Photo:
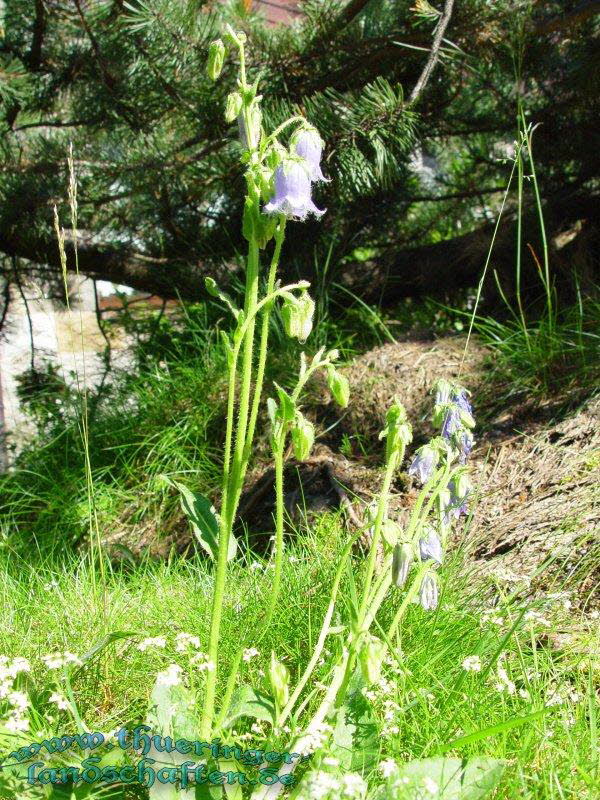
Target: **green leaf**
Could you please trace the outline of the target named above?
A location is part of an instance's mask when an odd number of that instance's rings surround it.
[[[158,675],[152,693],[146,723],[151,729],[148,734],[158,733],[161,737],[169,736],[175,741],[182,738],[193,742],[198,738],[199,720],[196,710],[195,695],[181,683],[166,685]],[[180,800],[184,798],[195,798],[195,788],[183,790],[172,784],[161,784],[157,782],[149,791],[149,800]],[[176,767],[185,761],[190,760],[190,756],[181,754],[176,751],[159,753],[152,747],[147,756],[159,759],[162,768]]]
[[[553,708],[545,707],[545,708],[524,716],[509,719],[495,725],[484,728],[456,739],[448,743],[437,751],[443,753],[457,748],[506,731],[519,726],[535,721],[548,713]]]
[[[277,391],[279,399],[279,406],[282,422],[289,423],[294,421],[296,413],[295,404],[291,396],[280,386],[274,382],[274,385]]]
[[[475,758],[464,760],[453,758],[438,757],[413,761],[398,765],[395,770],[389,777],[385,786],[378,787],[375,792],[369,795],[369,800],[413,800],[417,797],[425,796],[431,800],[482,800],[490,794],[499,781],[504,769],[504,762],[489,758]]]
[[[370,768],[375,764],[379,756],[379,732],[375,716],[371,704],[361,692],[364,684],[360,668],[356,668],[349,684],[346,702],[338,709],[333,722],[334,727],[330,749],[330,753],[339,760],[341,769],[348,771],[358,771]]]
[[[219,518],[215,509],[208,499],[201,494],[192,491],[178,482],[163,476],[168,483],[179,490],[182,510],[190,522],[193,532],[201,546],[212,559],[216,560],[218,552],[219,526]],[[228,561],[235,557],[237,549],[237,540],[231,535],[228,548]]]
[[[259,691],[248,685],[242,685],[233,695],[230,706],[224,721],[224,727],[230,727],[238,719],[245,716],[273,723],[275,715],[275,708],[273,700],[269,695]]]
[[[108,634],[103,637],[88,651],[83,655],[82,655],[80,660],[84,663],[89,661],[111,643],[120,639],[135,637],[139,635],[139,632],[130,632],[116,631]]]

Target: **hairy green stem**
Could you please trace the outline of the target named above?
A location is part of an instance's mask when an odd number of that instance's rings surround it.
[[[371,544],[367,564],[366,573],[361,601],[358,614],[358,625],[360,630],[365,615],[373,578],[382,525],[387,515],[390,488],[394,473],[404,454],[404,446],[402,446],[401,451],[392,453],[388,462],[380,495]]]
[[[201,724],[201,736],[209,737],[212,729],[218,672],[218,652],[229,543],[232,533],[237,503],[241,490],[238,486],[245,439],[252,374],[255,308],[257,303],[259,263],[258,243],[253,239],[249,244],[246,280],[246,293],[244,309],[248,323],[244,338],[244,352],[242,368],[242,380],[233,464],[228,476],[226,491],[226,505],[222,511],[212,604],[208,651],[208,659],[212,664],[212,669],[207,672],[205,699]],[[230,390],[235,391],[235,377],[230,382]],[[230,374],[235,367],[235,359],[231,360]]]

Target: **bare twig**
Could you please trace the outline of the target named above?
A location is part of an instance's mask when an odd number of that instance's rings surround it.
[[[432,45],[428,59],[422,72],[410,95],[409,103],[414,104],[417,100],[425,87],[437,63],[442,42],[444,35],[452,14],[454,0],[445,0],[444,9],[435,28]]]

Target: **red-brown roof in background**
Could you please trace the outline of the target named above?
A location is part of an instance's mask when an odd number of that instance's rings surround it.
[[[274,24],[289,23],[300,16],[302,12],[299,8],[302,0],[246,0],[247,5],[261,12],[265,17],[269,23]]]

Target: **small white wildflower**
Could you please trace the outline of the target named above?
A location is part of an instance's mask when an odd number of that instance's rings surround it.
[[[509,677],[504,667],[500,663],[497,667],[497,672],[498,680],[494,687],[501,692],[505,692],[511,695],[515,694],[516,690],[516,687],[514,683]]]
[[[482,612],[481,617],[481,623],[488,623],[500,626],[504,625],[504,617],[500,614],[494,609],[489,609]]]
[[[348,798],[362,798],[365,796],[367,788],[367,784],[361,776],[355,773],[349,773],[342,776],[341,780],[343,787],[343,797]]]
[[[163,686],[173,686],[181,684],[181,676],[182,668],[176,664],[171,664],[166,670],[158,673],[157,678],[157,684]]]
[[[339,762],[340,763],[338,759],[333,757],[324,757],[322,761],[322,763],[326,766],[335,767],[339,766]]]
[[[432,795],[437,795],[439,792],[439,787],[437,783],[427,775],[423,780],[424,788]]]
[[[259,656],[259,651],[253,647],[248,648],[244,649],[243,654],[243,661],[249,661],[253,658]]]
[[[8,694],[7,698],[8,702],[21,712],[25,710],[29,705],[29,700],[27,696],[24,692],[15,691]]]
[[[385,726],[382,730],[382,735],[385,736],[389,736],[398,734],[400,732],[400,728],[396,725],[391,725],[393,726]]]
[[[55,703],[59,710],[69,710],[70,706],[69,702],[61,694],[54,692],[49,698],[49,702]]]
[[[379,770],[384,778],[388,778],[396,771],[397,765],[395,761],[391,758],[380,762],[379,766]]]
[[[533,625],[537,623],[538,624],[544,627],[550,627],[552,623],[545,617],[540,613],[533,610],[528,610],[524,615],[523,619]]]
[[[62,653],[57,652],[46,655],[42,656],[41,660],[42,660],[48,669],[59,669],[63,667],[65,663]]]
[[[166,648],[166,638],[163,636],[158,636],[156,637],[148,637],[142,640],[136,645],[137,649],[143,652],[151,647],[162,648]]]
[[[20,657],[15,657],[12,661],[10,668],[11,673],[15,676],[21,672],[30,672],[30,665],[28,660],[24,658]]]
[[[15,733],[29,730],[29,720],[21,716],[18,713],[14,712],[9,715],[8,719],[4,723],[4,727],[11,732]]]
[[[259,570],[263,569],[263,566],[257,561],[253,561],[250,565],[250,569],[253,570]]]
[[[208,655],[204,653],[200,652],[195,655],[190,662],[197,666],[198,671],[204,671],[211,672],[215,670],[215,665],[213,661],[209,660]]]
[[[521,698],[525,700],[530,700],[531,698],[529,691],[523,688],[522,688],[520,689],[519,689],[518,693]]]
[[[462,668],[466,671],[470,671],[477,672],[481,671],[482,667],[481,658],[477,655],[473,655],[465,658],[462,663]]]
[[[176,644],[176,650],[179,652],[183,652],[189,648],[200,649],[200,640],[198,636],[182,632],[177,634],[175,638]]]

